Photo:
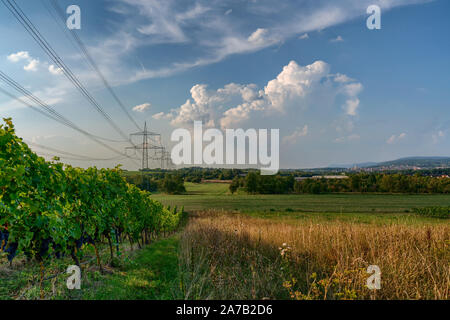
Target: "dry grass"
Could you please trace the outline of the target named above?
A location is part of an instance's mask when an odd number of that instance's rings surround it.
[[[210,212],[193,214],[181,240],[180,263],[183,277],[182,286],[186,299],[291,299],[449,299],[450,277],[450,228],[448,224],[421,225],[373,225],[334,221],[319,224],[313,221],[300,221],[295,224],[228,214]],[[378,265],[381,270],[381,290],[372,291],[365,286],[368,275],[365,271],[369,265]]]

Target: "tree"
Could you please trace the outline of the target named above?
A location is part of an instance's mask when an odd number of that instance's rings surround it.
[[[231,193],[234,194],[239,188],[240,184],[240,180],[238,176],[237,176],[233,178],[232,182],[229,187]]]
[[[166,174],[164,178],[160,183],[160,190],[169,194],[178,194],[186,192],[185,185],[184,187],[184,182],[181,176],[177,175],[170,174]]]
[[[246,178],[246,191],[249,193],[256,193],[258,190],[258,174],[255,172],[249,172]]]

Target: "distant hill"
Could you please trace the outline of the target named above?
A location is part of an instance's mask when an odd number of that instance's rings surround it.
[[[395,160],[383,162],[375,163],[377,162],[370,162],[353,164],[341,165],[335,164],[328,166],[334,168],[351,168],[356,167],[360,168],[385,169],[406,169],[419,168],[423,169],[444,168],[450,168],[450,157],[406,157]]]
[[[374,166],[378,164],[377,162],[367,162],[363,163],[345,164],[332,164],[327,167],[332,168],[342,168],[349,169],[354,167],[363,168]]]
[[[418,167],[426,169],[436,168],[443,167],[450,167],[450,157],[406,157],[408,158],[403,158],[396,160],[384,162],[379,163],[370,167]]]

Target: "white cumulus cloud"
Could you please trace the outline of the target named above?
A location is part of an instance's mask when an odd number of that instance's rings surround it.
[[[134,107],[133,108],[132,110],[136,112],[144,112],[148,110],[151,106],[151,104],[149,103],[143,103],[145,104],[138,105]]]
[[[24,66],[24,70],[27,71],[32,71],[34,72],[38,70],[39,62],[40,61],[36,59],[32,59],[28,64]]]
[[[356,116],[358,107],[359,107],[360,101],[358,98],[354,98],[346,101],[344,108],[347,114],[348,115],[352,116]]]
[[[171,118],[171,114],[166,114],[163,112],[162,112],[152,115],[152,118],[156,120],[161,120],[165,119],[166,120],[170,120]]]
[[[392,135],[391,138],[390,136],[386,142],[389,144],[393,144],[397,143],[405,138],[406,138],[406,133],[402,133],[398,135]]]
[[[334,81],[341,83],[346,83],[354,81],[354,80],[350,78],[346,75],[338,73],[338,75],[337,73],[334,79]]]
[[[10,62],[17,63],[21,61],[25,61],[26,64],[24,65],[23,69],[26,71],[30,71],[34,72],[38,70],[38,65],[39,67],[40,63],[38,59],[35,59],[30,56],[29,52],[25,51],[19,51],[21,52],[14,53],[7,56],[7,58]]]
[[[259,28],[249,36],[248,41],[253,44],[260,46],[260,45],[264,45],[268,39],[268,30],[263,28]]]
[[[15,63],[20,61],[23,60],[29,60],[30,58],[29,52],[25,51],[21,51],[21,52],[14,53],[7,56],[7,59],[10,61]]]
[[[53,65],[50,65],[48,69],[51,74],[56,75],[60,75],[64,72],[61,69]]]
[[[309,37],[308,33],[306,33],[302,35],[298,38],[301,40],[305,40],[310,38]]]
[[[350,118],[355,116],[360,103],[358,96],[363,87],[359,82],[345,83],[337,82],[333,80],[334,75],[330,73],[330,67],[326,62],[317,61],[305,66],[298,65],[295,61],[291,61],[275,78],[267,82],[267,85],[261,88],[254,84],[241,84],[231,83],[216,90],[210,90],[206,84],[198,84],[192,87],[190,92],[191,98],[186,100],[184,104],[166,113],[160,113],[156,115],[159,119],[170,119],[171,126],[190,128],[194,121],[202,121],[205,125],[226,128],[234,128],[256,122],[256,119],[285,119],[291,123],[294,119],[292,115],[307,111],[319,113],[328,108],[326,115],[331,124],[337,118],[331,118],[334,113],[342,121],[351,122]],[[334,106],[339,103],[336,97],[343,97],[344,104],[340,110]],[[298,129],[296,124],[294,130]]]

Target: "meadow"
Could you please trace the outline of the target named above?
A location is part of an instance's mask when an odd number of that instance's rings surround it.
[[[228,212],[242,213],[267,218],[307,218],[318,217],[334,219],[338,218],[361,219],[379,218],[395,220],[399,219],[406,220],[411,217],[416,218],[412,213],[413,209],[436,206],[450,206],[450,195],[372,194],[329,194],[313,195],[307,194],[297,195],[293,194],[283,195],[251,195],[243,193],[231,195],[226,184],[204,183],[205,184],[185,183],[187,193],[180,195],[152,194],[152,198],[161,202],[165,205],[184,207],[186,211],[191,212],[206,210],[222,210]]]
[[[181,237],[179,259],[182,270],[185,297],[189,299],[289,299],[302,300],[329,299],[333,300],[380,299],[450,299],[450,254],[449,245],[450,227],[445,224],[424,225],[392,224],[382,225],[335,221],[318,223],[313,221],[301,220],[294,224],[246,216],[210,211],[195,213]],[[380,266],[381,274],[381,290],[369,290],[366,286],[369,275],[366,271],[370,265]]]
[[[354,194],[322,195],[229,195],[225,184],[187,184],[187,194],[170,196],[160,194],[151,196],[167,205],[184,205],[186,211],[190,212],[190,219],[179,240],[179,274],[183,297],[187,299],[295,299],[299,300],[326,299],[450,299],[450,227],[448,220],[417,216],[412,209],[433,206],[449,206],[450,200],[449,195],[412,195]],[[369,265],[378,265],[382,273],[382,290],[373,291],[366,288],[366,281],[369,276],[366,271]]]

